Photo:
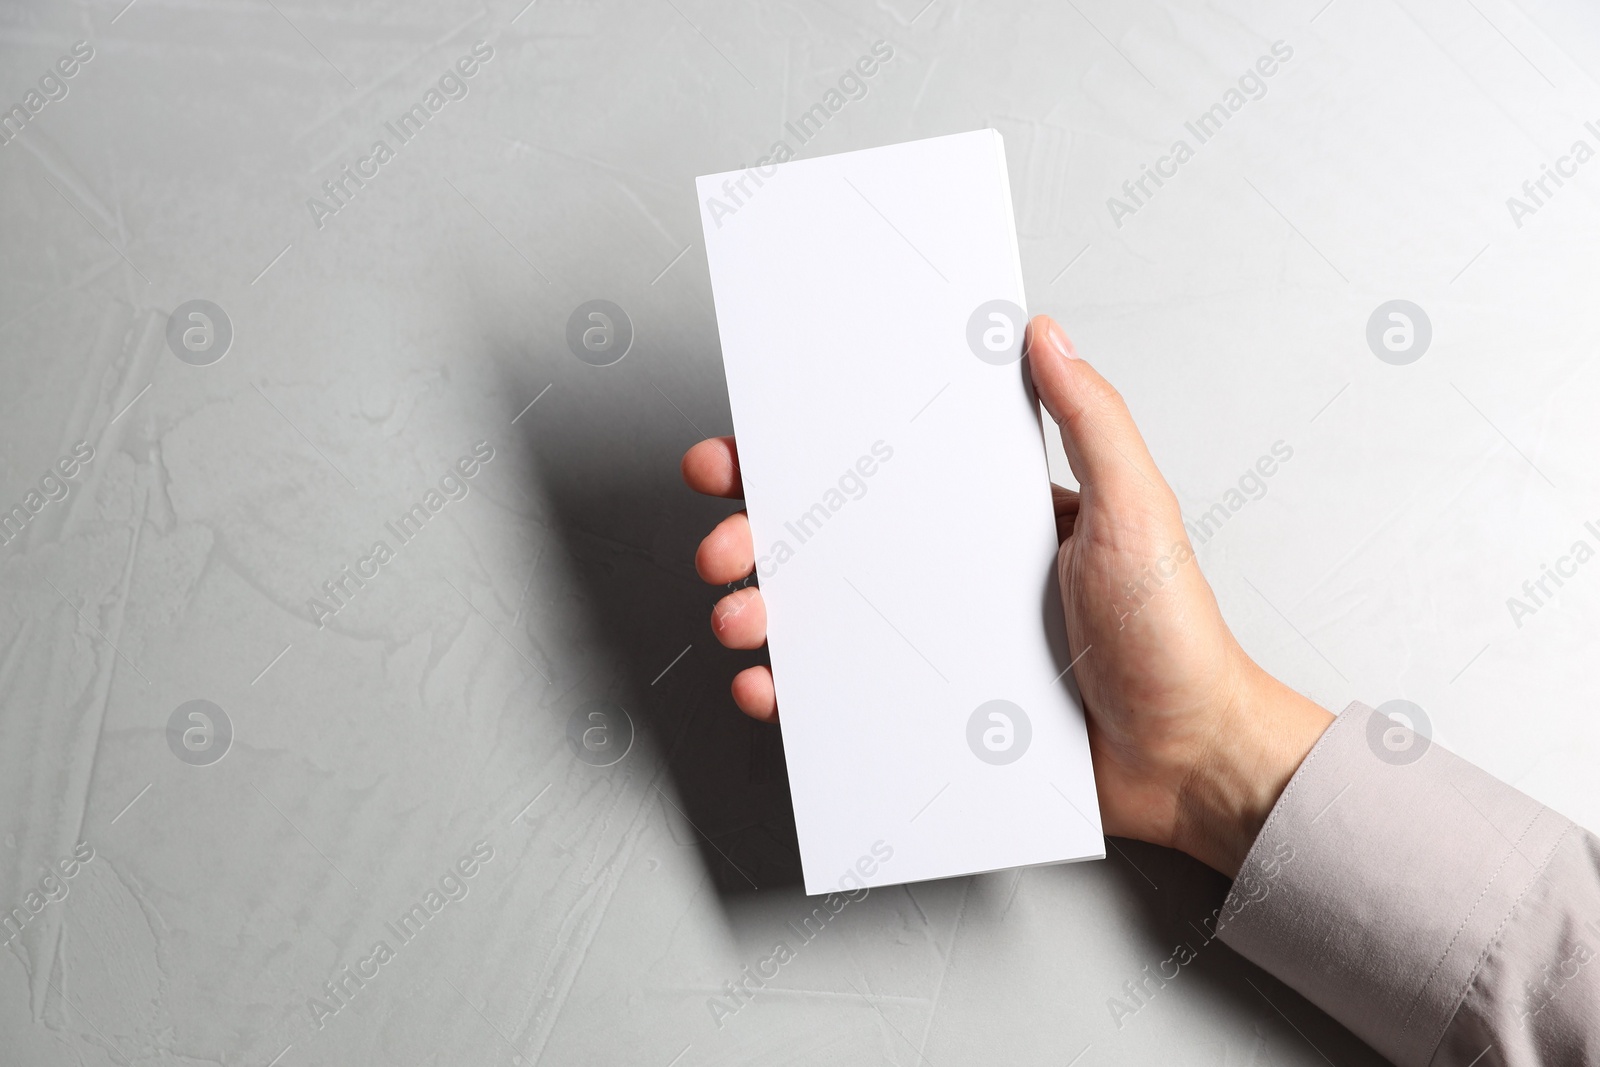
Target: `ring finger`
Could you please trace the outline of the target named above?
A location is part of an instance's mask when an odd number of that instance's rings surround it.
[[[746,587],[722,598],[715,606],[712,613],[711,626],[715,635],[724,646],[735,649],[758,649],[765,643],[767,622],[764,601],[758,588]]]

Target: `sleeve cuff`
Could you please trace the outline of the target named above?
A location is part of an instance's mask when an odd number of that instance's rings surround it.
[[[1312,1001],[1398,1065],[1426,1065],[1503,927],[1573,824],[1453,754],[1362,704],[1352,703],[1330,726],[1289,782],[1249,853],[1222,909],[1217,932],[1223,941]]]

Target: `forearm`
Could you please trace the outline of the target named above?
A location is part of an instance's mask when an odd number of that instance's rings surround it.
[[[1321,738],[1285,788],[1242,864],[1219,925],[1221,939],[1317,1004],[1398,1065],[1519,1065],[1600,1062],[1600,936],[1600,842],[1560,816],[1426,739],[1413,738],[1415,759],[1386,758],[1381,739],[1393,724],[1362,705],[1352,705]]]

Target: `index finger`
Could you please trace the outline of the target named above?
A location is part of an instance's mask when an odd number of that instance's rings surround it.
[[[703,440],[690,447],[682,459],[681,467],[683,479],[691,489],[704,494],[730,498],[742,498],[743,490],[735,438],[730,435]]]

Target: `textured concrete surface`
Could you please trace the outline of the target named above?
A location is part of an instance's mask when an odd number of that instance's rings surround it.
[[[1579,0],[1334,0],[1032,4],[905,0],[309,4],[296,0],[10,3],[0,14],[0,107],[15,105],[0,156],[0,505],[23,509],[0,547],[0,905],[12,919],[0,964],[0,1063],[10,1064],[1068,1064],[1363,1064],[1376,1057],[1293,993],[1206,938],[1225,883],[1177,854],[1119,841],[1107,861],[878,891],[818,920],[800,890],[780,735],[735,713],[726,678],[757,657],[716,648],[690,553],[725,506],[691,498],[676,476],[682,448],[729,425],[691,178],[755,161],[781,140],[806,156],[991,125],[1006,136],[1031,305],[1056,314],[1127,395],[1196,528],[1199,557],[1242,641],[1268,667],[1327,706],[1405,698],[1425,711],[1434,737],[1580,821],[1600,825],[1593,698],[1600,605],[1597,340],[1600,16]],[[569,315],[595,298],[623,308],[634,337],[620,362],[577,359],[566,342]],[[1396,298],[1423,310],[1432,336],[1397,353],[1368,343],[1368,319]],[[869,78],[841,81],[879,40],[894,53]],[[802,141],[788,125],[820,103],[827,118]],[[1280,443],[1293,454],[1260,480],[1250,471]],[[1223,105],[1204,141],[1186,124]]]

